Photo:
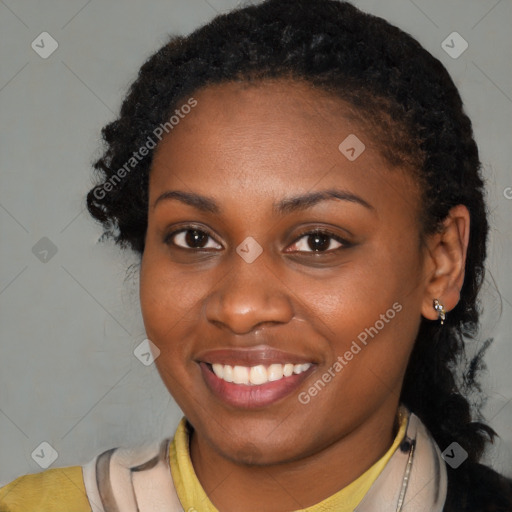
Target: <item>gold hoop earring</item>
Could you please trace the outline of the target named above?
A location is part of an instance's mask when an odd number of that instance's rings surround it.
[[[439,301],[438,299],[434,299],[433,301],[433,305],[434,309],[438,312],[438,317],[440,321],[440,323],[442,326],[446,317],[446,311],[444,307]]]

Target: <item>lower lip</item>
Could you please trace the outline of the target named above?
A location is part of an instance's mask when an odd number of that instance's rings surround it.
[[[206,384],[213,394],[226,403],[235,407],[251,409],[264,407],[270,405],[287,396],[297,389],[300,385],[314,369],[314,364],[307,370],[299,374],[292,374],[291,376],[259,385],[249,385],[229,383],[217,377],[209,368],[205,362],[199,363]]]

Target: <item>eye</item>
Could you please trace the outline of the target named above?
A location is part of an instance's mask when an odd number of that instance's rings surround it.
[[[290,252],[303,252],[320,253],[333,252],[340,249],[351,247],[350,243],[342,238],[328,231],[316,229],[302,234],[292,246],[289,246],[288,251],[290,247],[292,248]]]
[[[331,253],[337,250],[350,247],[352,244],[339,236],[326,230],[316,229],[301,234],[292,246],[287,247],[286,252]],[[223,247],[216,242],[210,234],[206,231],[193,226],[189,226],[174,231],[165,236],[164,241],[167,245],[172,245],[187,250],[219,250]]]
[[[214,241],[210,234],[203,230],[193,227],[186,227],[168,234],[164,239],[164,243],[176,246],[183,249],[193,250],[212,249],[222,249],[222,247]],[[210,244],[207,242],[210,238]]]

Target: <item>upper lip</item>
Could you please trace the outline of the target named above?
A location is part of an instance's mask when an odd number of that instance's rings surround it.
[[[267,346],[260,345],[260,346],[249,348],[214,349],[201,352],[196,358],[197,361],[213,364],[220,364],[236,366],[246,366],[248,367],[260,365],[281,364],[291,363],[298,364],[313,363],[311,359],[305,356],[286,352]]]

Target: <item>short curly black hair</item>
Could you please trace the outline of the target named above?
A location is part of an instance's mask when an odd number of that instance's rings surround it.
[[[373,134],[382,153],[392,165],[407,167],[416,177],[422,191],[422,223],[424,235],[439,230],[451,207],[461,204],[469,209],[471,224],[465,278],[458,305],[448,315],[444,325],[423,319],[406,373],[401,400],[422,419],[442,449],[456,441],[466,450],[470,461],[478,462],[488,441],[494,439],[495,431],[480,421],[473,421],[472,412],[479,417],[478,407],[472,408],[468,399],[470,391],[478,387],[475,377],[481,361],[480,353],[462,379],[456,378],[455,367],[465,359],[464,337],[475,337],[479,318],[477,295],[483,279],[488,227],[480,162],[470,120],[465,113],[460,95],[444,66],[409,35],[382,19],[362,12],[348,2],[332,0],[269,0],[258,5],[241,8],[220,16],[186,37],[174,37],[145,62],[122,105],[119,118],[104,127],[102,133],[106,146],[103,156],[94,163],[98,181],[87,195],[87,206],[92,216],[103,224],[105,235],[142,256],[147,226],[148,180],[154,150],[149,151],[114,187],[111,181],[133,156],[134,151],[144,146],[157,128],[168,121],[173,112],[195,92],[202,88],[231,81],[296,80],[336,95],[360,113],[360,120]]]

